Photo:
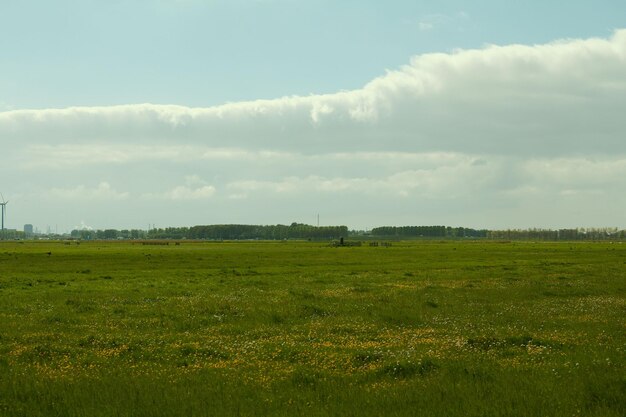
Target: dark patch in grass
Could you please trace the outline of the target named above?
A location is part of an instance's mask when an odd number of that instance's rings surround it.
[[[97,341],[97,339],[94,335],[90,335],[83,338],[78,342],[78,346],[82,347],[86,347],[95,346]]]
[[[53,315],[55,316],[44,317],[46,318],[42,319],[42,323],[45,323],[50,325],[53,324],[57,324],[62,323],[66,321],[64,318],[57,315]]]
[[[40,343],[42,344],[37,344],[30,349],[24,352],[20,355],[21,359],[30,362],[39,363],[43,363],[48,362],[54,359],[64,355],[67,353],[65,350],[59,349],[52,346],[46,343]]]
[[[179,353],[184,357],[188,357],[209,358],[225,360],[230,357],[225,353],[215,350],[211,348],[203,347],[198,348],[194,346],[189,344],[185,344],[179,348]]]
[[[398,326],[412,326],[422,323],[422,317],[421,313],[422,305],[418,301],[414,302],[410,299],[401,299],[382,296],[380,308],[376,310],[373,310],[369,313],[377,316],[386,323]]]
[[[437,308],[439,305],[435,301],[429,300],[424,303],[429,307],[433,308]]]
[[[516,348],[526,348],[528,345],[555,348],[559,349],[564,346],[560,343],[555,343],[534,338],[528,335],[523,335],[521,336],[514,336],[505,338],[483,337],[469,338],[466,343],[469,347],[485,351],[495,349]]]
[[[245,282],[245,284],[260,289],[265,289],[269,287],[269,283],[268,282],[261,279],[250,279]]]
[[[496,266],[488,265],[474,265],[472,266],[466,266],[460,269],[467,271],[481,271],[488,270],[496,268]]]
[[[286,320],[284,316],[278,313],[271,313],[270,316],[270,322],[274,324],[281,324],[285,322]]]
[[[620,379],[614,378],[594,383],[590,382],[586,384],[586,388],[585,409],[589,411],[596,410],[615,410],[622,415],[626,415],[626,401],[623,400],[626,398],[626,376]]]
[[[165,301],[165,298],[163,297],[145,297],[144,299],[143,297],[143,302],[148,304],[157,303]]]
[[[466,343],[469,347],[486,351],[497,348],[504,347],[505,345],[501,339],[490,337],[478,337],[474,338],[469,338]]]
[[[72,308],[75,312],[80,313],[92,312],[96,309],[91,301],[83,300],[71,299],[67,299],[65,303],[67,306]]]
[[[320,317],[325,317],[329,315],[330,315],[330,313],[322,308],[315,305],[303,305],[302,308],[302,316],[305,317],[315,318]]]
[[[383,354],[376,352],[358,352],[352,355],[352,361],[356,367],[362,367],[371,363],[378,362],[383,359]]]
[[[309,387],[313,387],[317,384],[318,377],[316,374],[309,370],[301,368],[297,368],[292,374],[290,378],[292,384],[297,387],[302,388]]]
[[[298,290],[298,291],[291,289],[290,288],[289,293],[292,295],[302,299],[314,299],[315,295],[311,292],[307,290]]]
[[[542,294],[543,295],[547,297],[586,297],[591,295],[591,293],[590,292],[582,291],[574,291],[566,290],[562,292],[547,291],[543,291]]]
[[[425,358],[416,363],[407,361],[400,361],[383,366],[379,372],[383,375],[397,379],[408,379],[417,376],[424,376],[437,370],[440,367],[435,362],[428,358]]]
[[[342,335],[354,335],[358,334],[358,330],[353,327],[349,325],[341,325],[337,326],[333,326],[329,328],[329,332],[330,330],[333,334]]]
[[[291,363],[301,363],[302,359],[301,353],[299,350],[289,347],[283,347],[276,353],[275,359],[279,361],[285,361]]]
[[[484,369],[478,368],[470,368],[464,367],[462,370],[462,374],[467,377],[471,378],[473,380],[479,380],[484,381],[493,379],[493,375],[489,373]]]

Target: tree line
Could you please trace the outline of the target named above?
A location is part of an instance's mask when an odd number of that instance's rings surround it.
[[[153,228],[149,230],[132,229],[74,230],[70,233],[72,238],[86,240],[139,239],[188,239],[211,240],[244,240],[257,239],[264,240],[309,239],[325,240],[340,239],[340,237],[394,239],[418,239],[422,238],[451,239],[526,240],[565,241],[586,240],[619,240],[626,239],[626,231],[615,228],[538,229],[521,229],[491,230],[444,226],[389,226],[377,227],[368,232],[348,230],[347,226],[324,226],[318,227],[297,222],[290,225],[249,225],[235,224],[213,225],[201,225],[190,227]],[[20,236],[9,235],[5,238],[19,238]]]
[[[568,241],[583,240],[620,240],[626,238],[626,230],[619,230],[616,228],[588,228],[566,229],[559,229],[555,230],[549,229],[538,229],[535,228],[531,229],[496,230],[487,232],[487,237],[491,239],[506,240],[540,240],[553,241],[564,240]]]
[[[487,237],[488,231],[461,227],[437,226],[403,226],[399,227],[393,226],[385,226],[372,229],[370,233],[372,236],[383,237],[415,238],[420,237],[447,238],[483,238]]]
[[[298,223],[293,223],[289,225],[248,225],[236,224],[214,225],[201,225],[190,227],[180,227],[154,228],[146,231],[137,229],[125,230],[108,229],[102,230],[73,230],[70,234],[72,238],[87,240],[136,239],[192,239],[215,240],[248,240],[252,239],[269,240],[300,239],[337,239],[350,235],[347,226],[314,226]]]
[[[347,226],[323,226],[319,227],[298,223],[293,223],[289,225],[219,225],[195,226],[190,228],[187,237],[191,239],[224,239],[228,240],[247,239],[278,240],[289,239],[335,239],[348,236],[349,232]]]
[[[453,239],[460,238],[480,238],[496,240],[538,240],[555,241],[564,240],[568,241],[581,240],[617,240],[626,239],[626,230],[619,230],[615,228],[587,228],[565,229],[540,229],[536,228],[524,229],[491,230],[483,229],[475,229],[459,227],[433,226],[386,226],[372,229],[369,235],[377,237],[410,239],[415,238],[437,238],[444,239],[449,238]]]

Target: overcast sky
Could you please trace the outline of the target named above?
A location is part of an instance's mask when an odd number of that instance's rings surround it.
[[[559,2],[497,1],[163,0],[0,1],[0,191],[8,201],[6,227],[22,230],[24,223],[61,232],[80,227],[123,229],[225,223],[269,224],[298,222],[329,224],[364,229],[385,225],[444,225],[489,228],[626,226],[626,29],[626,2],[616,0]]]

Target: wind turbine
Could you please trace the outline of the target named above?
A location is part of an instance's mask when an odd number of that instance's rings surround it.
[[[2,198],[2,202],[0,203],[1,209],[1,219],[2,217],[1,225],[2,239],[5,239],[4,224],[6,209],[6,205],[7,205],[9,201],[5,201],[3,196],[0,192],[0,198]]]

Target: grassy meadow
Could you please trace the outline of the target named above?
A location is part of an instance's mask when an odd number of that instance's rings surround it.
[[[332,247],[320,242],[185,242],[154,245],[128,242],[0,242],[0,416],[385,416],[573,416],[622,417],[626,414],[626,243],[438,242],[396,242],[390,247]]]

